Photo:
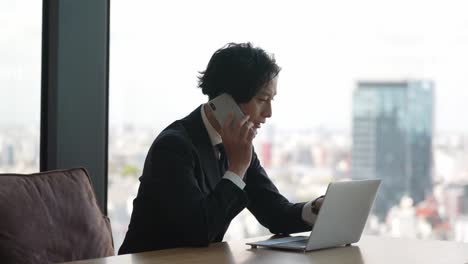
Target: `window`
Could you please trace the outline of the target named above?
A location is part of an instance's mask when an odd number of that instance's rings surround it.
[[[39,171],[39,138],[40,106],[41,64],[41,41],[42,1],[20,1],[8,0],[0,2],[0,30],[2,34],[0,41],[0,99],[0,172],[28,173]]]
[[[228,42],[251,42],[275,54],[278,64],[282,67],[271,120],[263,127],[255,141],[256,149],[268,173],[282,193],[292,201],[307,201],[323,193],[329,181],[363,177],[377,177],[372,166],[378,166],[379,145],[356,146],[360,151],[353,150],[353,108],[367,113],[365,118],[354,120],[367,125],[356,128],[361,141],[375,144],[385,140],[368,137],[377,135],[379,127],[393,127],[397,137],[403,137],[392,115],[383,117],[368,114],[367,99],[352,95],[361,82],[383,83],[385,90],[387,82],[400,82],[405,88],[432,81],[434,93],[433,109],[431,138],[425,139],[429,148],[417,149],[428,155],[430,163],[425,163],[425,181],[402,179],[408,182],[395,192],[399,197],[386,198],[385,193],[379,193],[381,199],[387,201],[385,207],[377,208],[369,220],[365,232],[373,234],[468,241],[467,207],[458,205],[468,203],[463,183],[468,177],[468,125],[460,119],[466,108],[468,80],[464,71],[467,67],[468,22],[461,4],[438,1],[431,3],[423,1],[398,1],[386,4],[363,0],[338,3],[301,1],[238,1],[234,3],[214,1],[182,1],[160,2],[139,0],[131,2],[114,1],[112,5],[111,26],[109,174],[109,207],[116,247],[120,246],[127,227],[145,156],[153,140],[159,132],[173,121],[184,116],[207,100],[196,87],[198,71],[204,70],[213,52]],[[266,234],[267,230],[260,226],[248,211],[244,210],[232,223],[225,240]],[[357,176],[353,174],[352,153],[367,158],[359,163],[366,172]],[[396,173],[386,166],[384,171],[389,178]],[[418,198],[411,197],[413,188],[418,189]],[[367,118],[380,118],[377,123]],[[399,159],[390,159],[403,162],[401,154]]]

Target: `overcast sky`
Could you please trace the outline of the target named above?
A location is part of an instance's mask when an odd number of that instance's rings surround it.
[[[154,127],[165,126],[176,118],[183,117],[206,99],[196,87],[197,72],[203,70],[214,51],[229,42],[251,42],[275,54],[278,64],[283,68],[279,78],[278,94],[274,102],[272,123],[279,127],[297,128],[310,127],[351,130],[351,96],[357,80],[384,80],[429,79],[435,82],[435,110],[436,130],[460,130],[468,132],[468,118],[464,116],[468,109],[468,21],[466,1],[427,1],[405,0],[379,1],[373,0],[331,1],[193,1],[111,0],[110,101],[110,124],[129,123]],[[14,97],[14,100],[2,101],[0,113],[8,113],[13,109],[26,109],[17,112],[15,120],[38,120],[40,76],[40,26],[41,6],[31,3],[40,1],[19,1],[7,0],[6,2],[28,2],[28,7],[24,8],[10,4],[8,9],[0,7],[0,32],[7,32],[7,39],[0,39],[0,97]],[[17,28],[23,24],[29,29],[26,35],[18,36]],[[1,123],[13,122],[12,117],[2,115]],[[5,56],[14,60],[4,60]]]

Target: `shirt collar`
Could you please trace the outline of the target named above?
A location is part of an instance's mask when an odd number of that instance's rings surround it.
[[[205,108],[205,104],[203,104],[201,108],[201,112],[202,120],[209,136],[211,142],[213,146],[222,143],[222,139],[220,135],[211,124],[208,119],[206,115],[204,110]]]

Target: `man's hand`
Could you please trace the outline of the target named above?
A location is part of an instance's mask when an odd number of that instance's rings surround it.
[[[225,123],[221,129],[221,135],[226,153],[229,162],[229,166],[228,170],[233,172],[243,178],[250,164],[252,156],[252,141],[256,134],[256,130],[253,127],[253,123],[249,121],[249,115],[240,120],[235,120],[231,113],[225,122]]]
[[[324,197],[321,197],[317,199],[315,203],[316,207],[319,209],[320,209],[323,203]]]
[[[312,202],[311,207],[312,213],[317,215],[323,203],[323,202],[325,196],[323,195],[317,198]]]

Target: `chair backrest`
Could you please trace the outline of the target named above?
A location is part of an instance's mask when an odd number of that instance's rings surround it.
[[[0,174],[0,263],[43,263],[60,262],[102,257],[114,255],[113,242],[109,219],[103,214],[97,204],[90,178],[86,170],[82,168],[51,171],[32,174]]]

